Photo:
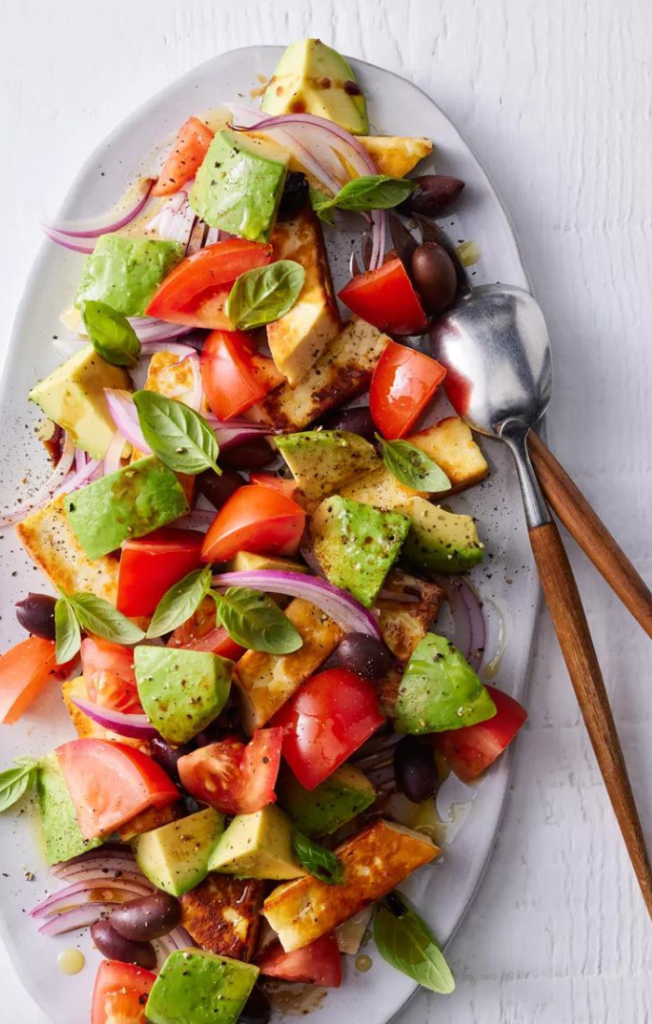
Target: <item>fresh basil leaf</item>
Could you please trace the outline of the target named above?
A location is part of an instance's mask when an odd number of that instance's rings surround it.
[[[137,408],[141,430],[150,449],[166,466],[176,472],[195,475],[211,467],[219,476],[222,471],[217,465],[219,450],[214,431],[202,416],[182,403],[152,391],[141,390],[132,395]]]
[[[249,649],[277,655],[286,655],[303,647],[303,639],[291,622],[270,597],[258,591],[242,587],[228,588],[225,594],[210,591],[216,602],[217,615],[221,623],[235,642]]]
[[[38,762],[27,758],[14,759],[18,767],[0,772],[0,812],[7,810],[19,801],[33,785],[36,779]]]
[[[81,630],[73,606],[66,596],[62,596],[56,601],[54,614],[56,646],[55,651],[55,657],[58,665],[64,664],[72,659],[80,649],[81,641]]]
[[[278,319],[289,311],[295,304],[303,287],[305,279],[305,270],[300,264],[292,260],[279,260],[267,266],[261,267],[245,272],[236,279],[228,298],[226,309],[227,315],[232,325],[238,329],[247,330],[264,325]]]
[[[210,589],[212,578],[212,569],[210,565],[203,568],[193,571],[169,589],[158,604],[147,631],[147,638],[156,638],[172,631],[190,618],[199,607]]]
[[[317,189],[309,188],[309,198],[314,212],[316,212],[320,219],[331,226],[334,226],[334,216],[333,211],[330,206],[331,197],[325,193]]]
[[[389,899],[382,901],[377,910],[374,921],[374,939],[379,953],[388,963],[425,988],[440,994],[451,994],[455,989],[455,981],[444,956],[426,925],[416,913],[407,907],[394,892]]]
[[[400,440],[387,441],[376,435],[381,444],[384,464],[390,473],[404,485],[413,489],[430,492],[444,492],[451,488],[451,481],[443,470],[423,451],[416,446],[406,441]]]
[[[379,209],[389,209],[397,206],[417,189],[417,182],[409,179],[392,177],[385,175],[369,175],[355,178],[345,184],[334,197],[328,197],[313,189],[310,196],[313,209],[322,217],[324,212],[335,208],[353,212],[363,212]]]
[[[113,365],[124,366],[134,366],[141,352],[141,344],[134,329],[129,322],[126,316],[101,301],[87,300],[81,305],[81,314],[86,331],[94,348],[105,361]]]
[[[82,628],[102,638],[115,643],[131,645],[139,642],[145,638],[145,632],[137,626],[108,602],[89,593],[77,593],[67,596],[67,601],[71,604],[78,622]]]
[[[313,876],[328,885],[337,885],[342,883],[344,879],[344,869],[340,860],[335,854],[313,841],[295,828],[292,833],[292,848],[301,866]]]

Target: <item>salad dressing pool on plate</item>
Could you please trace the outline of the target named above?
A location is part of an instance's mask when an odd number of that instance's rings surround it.
[[[70,947],[60,952],[57,958],[58,965],[63,974],[70,976],[75,975],[82,971],[86,962],[84,954],[78,949]]]

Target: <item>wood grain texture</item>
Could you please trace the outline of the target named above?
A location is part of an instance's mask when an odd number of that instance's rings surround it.
[[[414,79],[452,117],[497,185],[511,214],[535,291],[547,317],[555,355],[555,390],[548,427],[553,449],[650,584],[652,579],[650,406],[652,294],[652,60],[652,12],[648,0],[364,0],[242,0],[116,0],[106,5],[83,0],[0,0],[0,129],[5,157],[0,163],[4,246],[0,284],[0,346],[6,338],[40,237],[37,220],[55,211],[80,163],[113,126],[156,90],[215,52],[251,43],[286,42],[308,34]],[[512,790],[497,847],[476,900],[449,951],[459,989],[445,1000],[419,994],[401,1019],[411,1024],[643,1024],[652,1018],[652,946],[647,918],[548,617],[541,620],[530,685],[529,722],[519,740]],[[595,570],[570,549],[649,842],[652,837],[652,697],[649,642]],[[2,960],[3,1014],[17,1024],[47,1024]]]
[[[574,539],[645,631],[652,639],[652,593],[607,528],[555,457],[535,432],[531,431],[528,436],[528,444],[531,460],[545,496],[557,516]]]

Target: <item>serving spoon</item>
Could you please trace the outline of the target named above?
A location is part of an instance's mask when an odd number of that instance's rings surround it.
[[[544,594],[583,717],[649,913],[652,918],[652,871],[638,814],[611,708],[575,579],[557,527],[553,520],[530,462],[527,436],[548,408],[552,387],[552,364],[548,333],[542,311],[530,293],[521,288],[499,284],[472,289],[457,257],[458,293],[456,304],[433,324],[430,334],[432,355],[447,368],[446,391],[453,408],[473,430],[506,444],[513,454],[523,497],[527,527]],[[453,255],[454,248],[443,231],[436,239]],[[538,437],[535,445],[554,460]],[[584,502],[608,538],[608,531]],[[648,596],[647,588],[630,566]]]

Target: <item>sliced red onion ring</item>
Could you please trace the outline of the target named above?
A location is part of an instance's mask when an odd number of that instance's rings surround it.
[[[116,231],[125,226],[133,220],[143,208],[149,196],[155,180],[151,178],[141,178],[134,187],[135,200],[131,207],[120,217],[116,220],[112,219],[116,214],[106,215],[93,223],[76,222],[78,223],[64,222],[51,225],[42,225],[47,234],[53,233],[60,236],[67,236],[80,239],[93,239],[105,234]]]
[[[62,486],[58,488],[53,497],[54,498],[65,492],[66,494],[71,493],[79,488],[89,481],[90,477],[98,470],[101,464],[98,460],[91,459],[73,475],[66,478]]]
[[[92,893],[103,890],[125,892],[125,900],[145,896],[152,893],[153,889],[151,885],[132,881],[128,881],[123,878],[109,879],[95,874],[87,880],[76,881],[57,892],[52,894],[38,904],[29,912],[29,916],[33,918],[49,917],[97,900],[92,898]]]
[[[103,707],[89,700],[74,696],[71,701],[85,714],[103,727],[124,736],[141,739],[149,739],[157,735],[157,731],[144,714],[127,714]]]
[[[168,340],[170,341],[157,341],[141,342],[143,354],[150,355],[156,352],[166,352],[179,355],[180,361],[192,355],[198,355],[197,350],[189,344]]]
[[[110,912],[114,908],[120,904],[116,902],[90,902],[50,918],[39,929],[39,933],[47,937],[53,937],[90,926]]]
[[[142,345],[144,351],[156,351],[152,346],[190,333],[194,328],[187,325],[172,324],[155,318],[135,318],[128,318]]]
[[[66,881],[83,881],[91,875],[102,874],[107,879],[114,877],[125,877],[129,874],[138,873],[137,865],[128,848],[123,848],[122,853],[102,847],[65,863],[57,865],[50,869],[52,874]]]
[[[222,573],[213,577],[213,585],[222,587],[245,586],[271,593],[277,593],[305,599],[321,609],[346,632],[362,632],[381,639],[381,633],[377,622],[372,613],[365,608],[350,594],[325,580],[297,573],[272,570],[259,570]]]
[[[109,475],[117,471],[121,468],[122,456],[126,442],[124,437],[120,431],[116,430],[110,442],[102,464],[102,475]]]
[[[454,623],[454,633],[453,642],[475,671],[479,669],[484,653],[486,641],[486,627],[480,599],[468,582],[462,577],[437,576],[436,581],[444,591],[452,611]]]
[[[148,230],[156,230],[160,237],[183,243],[187,248],[197,216],[188,203],[188,194],[187,190],[182,190],[170,198],[160,211],[147,224]]]
[[[44,232],[50,240],[62,247],[71,251],[87,255],[90,255],[94,250],[94,244],[86,244],[81,240],[74,239],[70,236],[61,234],[46,225],[43,225]]]
[[[88,460],[88,457],[86,452],[80,449],[76,449],[75,454],[75,469],[78,473],[86,464]]]
[[[60,488],[67,478],[73,464],[75,456],[75,445],[70,435],[66,432],[62,453],[55,469],[47,481],[30,500],[19,503],[15,506],[0,513],[0,530],[24,519],[33,511],[39,508],[52,499],[56,491]]]
[[[225,451],[259,438],[273,434],[273,430],[269,428],[260,429],[260,427],[249,424],[245,427],[233,427],[227,424],[223,424],[214,428],[215,436],[220,449]]]
[[[359,175],[374,174],[378,173],[375,161],[356,137],[334,122],[328,120],[315,115],[298,113],[264,118],[256,123],[248,125],[246,130],[257,131],[264,131],[270,128],[306,125],[321,129],[324,137],[336,151],[340,152]]]
[[[128,442],[132,444],[136,449],[147,455],[152,453],[145,440],[140,427],[136,406],[130,393],[119,389],[104,389],[110,413],[116,427]]]

